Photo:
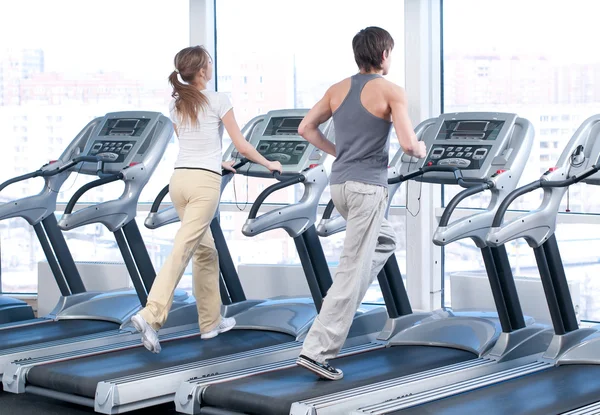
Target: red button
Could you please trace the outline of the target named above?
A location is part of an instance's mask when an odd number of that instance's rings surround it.
[[[129,167],[132,167],[140,163],[136,162],[131,162],[129,165]]]
[[[309,169],[311,169],[318,166],[318,164],[311,164],[309,167]]]
[[[497,170],[496,174],[501,174],[507,171],[503,169],[498,169],[500,170]]]
[[[548,171],[553,172],[557,170],[559,168],[555,167],[552,167],[548,169]]]
[[[432,166],[433,164],[432,160],[431,162],[430,160],[427,164],[427,166]]]
[[[50,160],[49,163],[50,164],[56,163],[58,160]]]

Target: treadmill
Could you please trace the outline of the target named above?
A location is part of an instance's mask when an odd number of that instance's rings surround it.
[[[327,156],[299,136],[297,129],[307,110],[281,110],[268,112],[252,131],[250,142],[266,157],[280,160],[283,165],[283,175],[275,174],[276,183],[264,190],[251,208],[248,219],[243,229],[245,235],[252,236],[274,229],[283,229],[294,239],[311,293],[312,298],[277,298],[260,303],[236,316],[237,324],[234,329],[208,341],[200,339],[199,332],[194,335],[161,337],[162,350],[160,354],[151,354],[140,345],[124,347],[104,353],[98,352],[82,357],[55,356],[54,361],[14,362],[3,378],[4,385],[13,384],[7,390],[18,393],[27,392],[59,399],[91,407],[102,413],[120,413],[165,402],[171,402],[180,383],[191,377],[214,377],[223,373],[293,359],[298,355],[304,338],[321,305],[323,297],[331,284],[331,276],[314,226],[319,199],[329,179],[322,165]],[[370,342],[382,328],[386,319],[385,309],[379,307],[356,316],[347,345],[359,350],[374,347]],[[258,210],[267,197],[274,192],[300,183],[305,189],[299,202],[259,215]],[[255,177],[273,178],[272,174],[261,166],[247,164],[237,170],[239,174]],[[224,155],[228,160],[235,151],[233,145]],[[329,136],[328,124],[321,129]]]
[[[483,411],[487,414],[537,415],[566,414],[600,414],[600,334],[597,327],[579,329],[555,235],[556,219],[562,198],[570,185],[581,182],[600,186],[600,115],[595,115],[583,122],[564,149],[555,167],[551,168],[539,179],[512,192],[498,211],[487,238],[489,243],[498,244],[523,237],[533,249],[549,309],[555,334],[549,347],[536,363],[535,371],[509,373],[504,382],[498,383],[491,379],[483,379],[488,386],[475,388],[465,385],[459,390],[460,394],[450,397],[438,396],[438,400],[402,410],[388,405],[378,408],[366,408],[360,413],[377,414],[459,414]],[[518,197],[540,188],[545,192],[540,207],[507,223],[502,222],[504,215],[510,204]]]
[[[135,220],[137,204],[140,193],[158,164],[173,133],[172,123],[159,112],[114,112],[95,119],[88,123],[69,145],[60,158],[31,173],[14,178],[2,184],[0,188],[34,177],[45,178],[45,188],[38,194],[0,206],[0,219],[21,216],[33,224],[62,294],[55,308],[48,316],[0,326],[0,373],[11,361],[25,359],[31,360],[49,354],[67,354],[83,348],[104,346],[118,339],[140,337],[129,323],[130,317],[139,310],[155,277],[155,273]],[[86,290],[61,232],[92,223],[102,223],[114,234],[135,288],[102,293]],[[77,200],[89,189],[120,180],[125,184],[125,191],[118,199],[101,203],[73,212]],[[67,205],[63,216],[58,223],[54,214],[57,194],[61,186],[72,172],[100,177],[77,190]],[[191,302],[180,290],[177,296],[177,308]],[[192,324],[195,319],[182,316]]]
[[[197,400],[193,413],[220,415],[259,414],[263,415],[348,413],[364,401],[377,397],[385,387],[393,387],[393,396],[410,395],[463,379],[470,379],[507,368],[517,367],[532,360],[547,347],[550,337],[546,328],[536,324],[527,324],[522,314],[510,272],[504,250],[491,249],[485,245],[485,237],[501,201],[516,185],[526,163],[533,138],[533,128],[528,121],[513,114],[495,113],[455,113],[428,120],[417,126],[415,133],[419,139],[426,142],[430,152],[425,160],[418,160],[403,154],[398,181],[413,179],[434,183],[457,184],[467,188],[450,202],[434,238],[434,243],[442,245],[461,238],[472,238],[482,250],[495,301],[498,314],[466,312],[447,310],[429,313],[410,313],[410,306],[403,309],[400,317],[389,320],[378,339],[386,339],[385,347],[337,358],[333,364],[344,369],[344,379],[335,382],[319,380],[304,368],[294,367],[248,377],[240,376],[235,380],[211,383],[209,378]],[[488,189],[493,193],[490,205],[486,211],[449,223],[449,216],[462,199]]]
[[[18,382],[19,378],[18,371],[27,370],[23,365],[11,366],[11,362],[34,364],[104,352],[114,349],[139,346],[139,333],[129,324],[129,318],[127,324],[122,324],[119,332],[110,336],[100,335],[69,337],[61,341],[52,341],[37,343],[34,348],[27,346],[0,350],[0,373],[5,370],[16,370],[5,377],[4,389],[16,393],[22,385]],[[221,299],[223,304],[222,315],[232,316],[260,302],[246,299],[218,221],[213,220],[211,227],[214,235],[215,245],[219,253]],[[176,290],[175,298],[167,320],[161,331],[161,337],[186,336],[196,334],[198,329],[195,300],[182,290]],[[168,184],[158,195],[145,222],[147,228],[154,229],[180,221],[173,206],[159,211],[161,203],[168,193]],[[64,176],[60,182],[47,187],[58,188],[64,182],[72,167],[83,162],[84,157],[79,156],[60,167],[42,175]],[[72,266],[64,275],[67,283],[77,276],[80,288],[85,292],[84,288],[67,246],[56,254],[60,259],[70,259]],[[141,260],[145,260],[138,276],[145,276],[148,284],[152,284],[155,274],[147,254]],[[123,257],[130,257],[128,270],[132,273],[136,264],[128,250],[122,249]],[[231,175],[223,171],[221,194],[231,179]],[[137,296],[145,299],[147,295],[146,286],[138,284],[141,292]],[[52,235],[63,238],[58,226],[48,226],[50,230],[57,229]],[[141,303],[139,299],[133,312],[129,317],[139,310]],[[145,253],[145,246],[141,240],[138,245]],[[52,214],[47,220],[56,218]],[[31,206],[40,206],[33,202]],[[58,192],[47,192],[55,195]],[[70,154],[70,149],[64,153]],[[246,131],[247,125],[242,131]]]

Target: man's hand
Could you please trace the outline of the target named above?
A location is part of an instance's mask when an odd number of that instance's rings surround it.
[[[414,157],[421,159],[426,157],[427,153],[427,150],[424,142],[423,141],[419,141],[417,147],[417,148],[414,153],[413,156]]]

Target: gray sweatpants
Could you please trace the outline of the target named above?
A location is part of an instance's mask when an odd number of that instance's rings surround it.
[[[312,326],[304,342],[301,354],[322,363],[337,356],[346,339],[355,314],[367,290],[390,256],[394,253],[396,245],[394,229],[384,217],[388,194],[386,187],[352,181],[331,186],[331,195],[336,208],[347,221],[345,242],[333,283],[326,296],[319,314]]]

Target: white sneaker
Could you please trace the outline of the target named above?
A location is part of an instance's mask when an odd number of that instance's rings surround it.
[[[236,319],[232,318],[222,318],[221,323],[212,330],[208,332],[200,334],[202,339],[210,339],[216,337],[218,334],[226,332],[232,329],[236,324]]]
[[[146,349],[154,353],[158,353],[161,351],[161,347],[159,341],[157,332],[147,323],[143,317],[136,313],[131,319],[133,325],[137,331],[141,333],[142,337],[142,343]]]

